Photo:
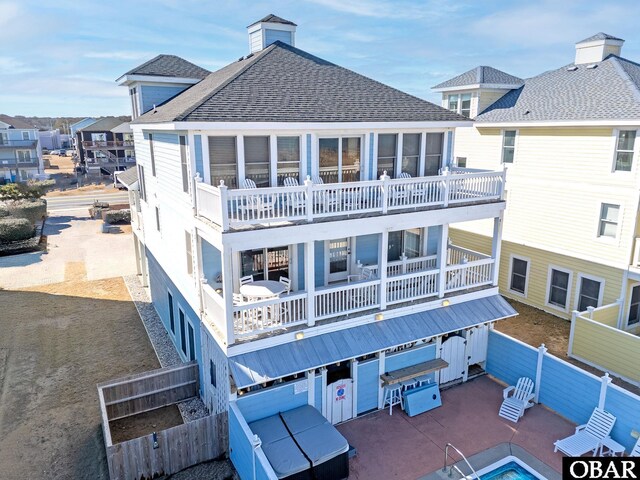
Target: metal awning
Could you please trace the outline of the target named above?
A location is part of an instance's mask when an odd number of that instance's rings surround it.
[[[229,358],[231,372],[238,388],[243,388],[360,356],[369,354],[422,339],[433,337],[453,332],[466,328],[515,316],[517,313],[509,303],[498,294],[449,306],[393,318],[307,338],[251,352],[236,355]]]
[[[130,190],[137,190],[138,184],[138,176],[137,169],[135,166],[117,174],[117,181],[121,183]]]

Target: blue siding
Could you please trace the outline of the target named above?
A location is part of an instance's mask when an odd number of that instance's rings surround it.
[[[306,144],[307,153],[306,151],[307,158],[307,175],[311,177],[312,171],[312,138],[311,134],[307,134],[306,139],[307,139]]]
[[[605,409],[617,417],[611,436],[618,442],[626,447],[628,453],[632,449],[637,439],[630,436],[631,430],[640,430],[640,397],[625,392],[616,387],[608,387],[605,405]]]
[[[315,286],[316,288],[324,285],[324,259],[325,245],[323,241],[316,241],[314,250],[315,260]]]
[[[157,132],[153,132],[153,139],[154,143],[165,143],[177,145],[179,144],[179,134],[169,133]],[[145,139],[148,139],[148,135],[149,134],[145,135]]]
[[[601,382],[596,378],[561,361],[545,355],[542,368],[542,380],[540,388],[539,401],[568,419],[578,424],[582,424],[587,422],[594,408],[598,406],[600,388]]]
[[[378,263],[378,254],[379,242],[378,244],[379,234],[373,234],[356,237],[356,260],[361,262],[364,265],[373,265]]]
[[[175,285],[164,271],[148,248],[146,251],[149,268],[149,280],[152,302],[176,349],[183,360],[187,360],[183,354],[180,347],[180,335],[178,305],[183,309],[186,319],[190,320],[194,328],[194,338],[196,359],[199,365],[199,379],[205,378],[204,374],[201,349],[201,341],[200,320],[198,315],[194,311]],[[171,332],[168,301],[168,292],[170,292],[173,298],[175,329],[175,335]],[[188,335],[188,331],[185,323],[185,334]],[[202,382],[200,382],[200,388],[202,394]]]
[[[369,179],[376,179],[376,176],[373,165],[374,153],[374,133],[370,133],[369,136]]]
[[[436,358],[436,344],[431,344],[401,352],[387,355],[385,361],[385,371],[391,371],[396,370],[431,360]]]
[[[209,283],[213,283],[218,275],[222,273],[221,256],[221,252],[205,240],[201,239],[202,252],[203,272],[205,277]]]
[[[152,109],[154,104],[158,106],[175,96],[187,88],[187,86],[148,86],[142,85],[140,88],[142,110],[141,114]]]
[[[205,177],[204,172],[202,150],[202,140],[201,135],[194,135],[194,148],[195,160],[196,172],[199,173],[201,178],[204,179]]]
[[[241,479],[268,479],[269,477],[262,464],[258,461],[255,462],[256,470],[256,475],[254,478],[253,469],[253,447],[250,439],[242,428],[243,424],[248,428],[244,419],[236,415],[235,409],[230,409],[228,418],[229,426],[229,456]]]
[[[377,408],[378,404],[379,372],[378,359],[365,362],[358,365],[357,405],[357,410],[356,414],[360,414]]]
[[[494,331],[490,331],[489,335],[486,368],[487,372],[509,385],[515,385],[520,377],[526,376],[535,381],[536,376],[537,354],[537,349],[524,345]]]
[[[432,226],[427,228],[427,250],[426,255],[434,255],[438,253],[438,249],[439,241],[441,233],[441,226]]]
[[[317,375],[315,381],[315,400],[314,398],[315,404],[315,408],[322,412],[323,397],[324,399],[322,384],[322,375]]]
[[[298,290],[305,290],[305,269],[304,244],[300,244],[297,246],[298,250]]]
[[[308,395],[307,391],[295,394],[294,389],[294,384],[298,382],[292,382],[281,386],[273,387],[244,395],[238,398],[237,404],[248,423],[265,418],[272,415],[304,405],[308,404]],[[301,382],[308,382],[304,378]]]
[[[291,38],[292,32],[286,31],[269,29],[265,29],[265,48],[275,42],[280,41],[289,45],[293,44]]]

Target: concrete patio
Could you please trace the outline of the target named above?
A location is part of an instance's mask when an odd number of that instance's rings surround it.
[[[574,433],[575,425],[542,406],[537,405],[527,410],[523,418],[515,424],[497,416],[502,399],[503,386],[488,376],[484,376],[461,385],[442,391],[442,407],[411,418],[406,415],[399,407],[395,407],[391,417],[387,409],[339,425],[338,429],[357,450],[357,457],[350,459],[350,477],[357,479],[402,479],[413,480],[442,468],[446,443],[451,443],[468,457],[508,442],[521,448],[560,473],[562,465],[562,454],[553,452],[553,442]],[[477,469],[486,465],[471,465]]]

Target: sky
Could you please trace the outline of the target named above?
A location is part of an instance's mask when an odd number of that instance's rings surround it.
[[[601,31],[625,39],[622,56],[640,62],[640,36],[636,25],[640,14],[640,0],[605,2],[594,0],[470,0],[466,1],[424,0],[274,0],[270,1],[138,0],[22,0],[10,1],[0,0],[0,37],[4,48],[0,49],[0,113],[30,116],[97,116],[130,114],[128,91],[114,82],[123,73],[161,53],[178,55],[209,70],[215,70],[249,53],[246,26],[270,13],[297,23],[296,47],[424,99],[439,103],[439,95],[430,89],[433,85],[480,65],[489,65],[525,79],[573,62],[576,42]]]

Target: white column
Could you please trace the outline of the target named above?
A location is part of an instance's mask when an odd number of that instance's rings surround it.
[[[442,337],[439,335],[436,339],[436,358],[441,358]],[[434,379],[435,383],[439,385],[440,383],[440,370],[437,370],[434,374]]]
[[[370,148],[370,133],[366,133],[364,136],[364,143],[362,151],[363,152],[361,160],[361,173],[360,178],[363,180],[367,180],[370,178],[369,165],[369,158],[371,149]]]
[[[499,279],[499,271],[500,263],[501,245],[502,229],[504,212],[502,210],[499,215],[494,218],[494,223],[492,245],[492,258],[494,259],[493,270],[493,285],[498,287]]]
[[[420,141],[420,153],[419,157],[418,176],[423,176],[425,171],[426,157],[426,133],[422,131]]]
[[[322,380],[321,383],[322,393],[321,391],[322,405],[321,411],[324,417],[327,418],[327,400],[326,396],[327,384],[327,369],[323,366],[320,371]]]
[[[378,140],[378,133],[374,133],[373,150],[373,160],[370,173],[369,179],[372,180],[376,180],[378,179],[377,170],[377,162]]]
[[[245,179],[245,168],[244,145],[244,138],[241,134],[236,137],[236,140],[237,168],[238,186],[240,189]]]
[[[379,366],[379,376],[385,373],[385,351],[381,351],[377,354]],[[383,393],[384,393],[382,385],[382,380],[378,376],[378,409],[383,409]]]
[[[357,404],[358,398],[357,394],[358,376],[358,362],[355,358],[351,363],[352,390],[352,410],[354,419],[357,415]]]
[[[607,391],[609,384],[611,384],[612,380],[609,376],[608,372],[604,372],[606,373],[601,377],[601,386],[599,398],[599,402],[598,406],[601,410],[605,408]]]
[[[402,164],[403,142],[403,134],[398,132],[397,137],[397,150],[395,168],[395,173],[394,178],[398,178],[402,170]]]
[[[210,159],[208,139],[208,135],[201,134],[201,145],[203,165],[203,173],[204,177],[203,179],[204,183],[211,185]]]
[[[386,309],[386,304],[387,300],[386,295],[387,270],[388,256],[388,238],[389,232],[385,229],[381,234],[379,245],[378,260],[378,276],[380,280],[379,301],[381,311],[382,310]]]
[[[300,169],[300,178],[297,178],[301,184],[304,178],[305,179],[307,175],[311,176],[311,173],[307,171],[307,135],[303,134],[299,136],[300,140],[300,149],[299,153]]]
[[[224,314],[226,317],[226,333],[227,345],[231,345],[235,342],[234,329],[233,304],[234,281],[233,270],[233,257],[237,255],[231,248],[224,246],[222,253],[222,272],[224,304],[225,304]],[[224,322],[219,323],[224,324]]]
[[[538,348],[538,353],[536,371],[536,375],[534,391],[534,401],[539,404],[539,395],[541,387],[542,379],[542,369],[544,358],[545,353],[546,355],[547,349],[544,344],[540,344],[542,345]]]
[[[275,187],[277,186],[277,137],[275,134],[271,134],[269,143],[270,149],[270,186]]]
[[[577,310],[573,310],[572,313],[570,331],[569,339],[568,344],[568,350],[567,354],[570,358],[572,355],[572,351],[574,336],[576,325],[577,318],[579,313]]]
[[[311,370],[306,372],[306,376],[308,384],[307,390],[308,396],[308,405],[315,406],[315,380],[316,376],[315,374],[315,370]]]
[[[307,293],[307,323],[309,327],[315,325],[315,298],[314,294],[315,290],[315,241],[309,241],[304,244],[305,279],[305,289]]]
[[[446,282],[446,271],[448,250],[448,231],[449,225],[444,223],[441,227],[441,235],[439,240],[438,253],[438,266],[439,270],[438,285],[438,294],[439,298],[443,298],[445,294]]]

